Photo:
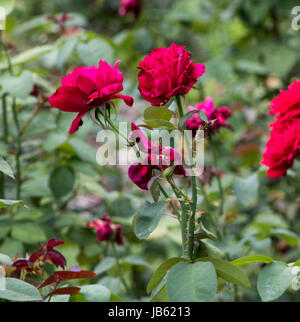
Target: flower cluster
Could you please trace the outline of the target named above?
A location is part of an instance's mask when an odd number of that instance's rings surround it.
[[[139,187],[144,190],[149,190],[154,180],[159,177],[161,173],[156,176],[152,177],[154,169],[161,172],[172,166],[174,163],[174,174],[181,175],[185,176],[185,170],[182,165],[178,164],[181,159],[181,155],[174,148],[168,147],[156,146],[150,142],[140,128],[133,123],[132,123],[131,127],[132,133],[130,139],[138,144],[140,151],[144,152],[148,155],[144,159],[142,163],[137,163],[129,167],[128,174],[129,178]]]
[[[280,91],[279,95],[273,99],[273,100],[270,104],[271,109],[268,113],[274,115],[275,122],[269,125],[271,128],[270,138],[266,144],[266,149],[263,155],[262,164],[267,166],[269,168],[267,173],[270,178],[276,178],[285,175],[288,169],[293,166],[294,161],[300,152],[300,81],[294,81],[288,88],[286,91]]]
[[[62,78],[61,85],[49,99],[50,104],[54,107],[66,112],[78,113],[71,126],[69,133],[74,134],[82,123],[83,116],[93,109],[100,112],[108,122],[106,113],[107,105],[114,99],[123,99],[127,105],[132,106],[134,99],[130,96],[118,94],[123,88],[123,75],[118,69],[119,60],[112,68],[107,62],[100,60],[98,67],[94,66],[75,68],[73,72]],[[205,65],[191,62],[191,54],[184,47],[174,44],[167,48],[156,48],[140,62],[138,78],[139,84],[138,88],[143,98],[154,106],[166,105],[172,97],[187,94],[197,81],[205,73]],[[137,186],[144,190],[149,190],[154,181],[169,167],[172,174],[187,176],[186,172],[182,165],[182,157],[178,151],[170,147],[155,146],[156,142],[150,142],[138,126],[132,123],[132,133],[128,143],[138,144],[140,150],[146,154],[143,160],[129,167],[128,176]],[[207,97],[204,102],[194,107],[189,107],[189,111],[204,111],[207,118],[211,122],[209,130],[217,131],[221,127],[231,128],[227,121],[231,115],[230,110],[226,107],[215,108],[212,98]],[[89,228],[96,228],[99,241],[108,240],[113,230],[108,216],[103,219],[91,222]],[[197,112],[186,121],[187,129],[196,131],[205,124]],[[134,5],[134,1],[122,1],[122,6],[129,5]],[[114,131],[117,130],[109,123]]]
[[[211,97],[206,97],[204,101],[201,104],[197,104],[196,107],[191,107],[193,106],[188,107],[188,111],[193,111],[195,110],[202,111],[206,114],[207,120],[212,122],[211,126],[209,126],[208,131],[213,132],[218,131],[222,127],[226,127],[231,129],[231,126],[227,123],[227,119],[231,116],[231,112],[228,108],[224,106],[215,108],[213,100]],[[205,124],[205,121],[201,119],[201,118],[197,112],[191,116],[191,118],[186,121],[186,125],[187,129],[191,130],[196,131],[200,128],[203,128]]]
[[[94,220],[90,221],[86,227],[96,229],[97,235],[99,242],[106,241],[112,241],[119,245],[123,245],[122,229],[120,225],[111,223],[111,217],[106,215],[101,218],[102,219]]]

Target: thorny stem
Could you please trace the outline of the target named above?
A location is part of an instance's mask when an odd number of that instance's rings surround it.
[[[191,206],[192,210],[191,215],[189,219],[189,241],[188,250],[189,256],[192,260],[193,259],[194,247],[194,239],[195,223],[195,219],[197,204],[197,192],[196,179],[194,175],[191,176],[192,194],[192,202]]]
[[[173,181],[170,180],[169,182],[176,195],[183,197],[185,201],[181,203],[182,213],[181,218],[182,218],[181,222],[182,234],[183,249],[184,255],[188,257],[189,259],[193,260],[194,246],[195,217],[197,204],[197,191],[196,180],[195,176],[191,176],[192,196],[192,201],[180,191],[176,186]],[[176,100],[178,111],[180,118],[184,116],[183,108],[180,96],[176,96]]]

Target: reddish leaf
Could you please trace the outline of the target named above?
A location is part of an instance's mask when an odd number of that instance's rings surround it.
[[[65,287],[63,288],[59,288],[52,292],[52,295],[56,294],[63,295],[69,295],[76,294],[80,292],[80,288],[78,287]]]
[[[96,278],[97,276],[98,275],[90,271],[85,270],[83,271],[56,271],[50,276],[41,284],[37,288],[42,288],[46,286],[54,283],[58,283],[62,281],[65,281],[73,279],[90,278]]]
[[[57,277],[54,272],[52,275],[48,277],[45,281],[38,286],[38,290],[39,289],[54,283],[59,283],[60,279],[59,281],[58,275]]]
[[[96,278],[97,276],[98,275],[88,270],[84,270],[82,271],[57,271],[52,274],[54,274],[58,277],[60,281],[64,281],[73,279],[88,278]]]

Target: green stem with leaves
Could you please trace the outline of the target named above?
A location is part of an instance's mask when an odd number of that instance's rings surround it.
[[[175,194],[184,198],[184,202],[181,202],[182,213],[181,218],[182,218],[181,222],[182,230],[182,238],[184,255],[188,257],[189,259],[193,260],[194,250],[194,241],[195,223],[195,219],[197,203],[197,191],[196,180],[195,176],[191,176],[192,200],[187,197],[175,186],[173,181],[169,182],[174,190]],[[183,108],[180,96],[176,96],[176,100],[178,112],[180,118],[184,116]],[[190,145],[190,141],[185,143],[189,145]]]

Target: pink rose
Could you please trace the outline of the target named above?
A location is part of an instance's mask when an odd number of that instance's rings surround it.
[[[66,112],[73,112],[78,113],[72,124],[68,134],[72,134],[77,131],[80,125],[82,125],[82,117],[92,109],[114,99],[123,99],[127,105],[132,106],[133,102],[133,98],[129,96],[120,95],[119,92],[123,90],[123,74],[118,69],[119,60],[112,68],[107,62],[100,60],[98,67],[94,66],[88,67],[83,67],[75,68],[73,72],[63,77],[61,86],[57,89],[55,93],[50,96],[49,101],[52,106]]]
[[[129,13],[131,12],[137,17],[139,16],[141,9],[141,0],[121,0],[120,2],[119,13],[121,16],[125,16]]]
[[[163,105],[167,103],[173,95],[184,95],[188,93],[199,77],[203,75],[205,71],[205,66],[201,64],[196,64],[190,60],[192,54],[186,51],[184,46],[180,46],[173,43],[169,48],[156,48],[140,62],[139,67],[140,71],[138,76],[139,82],[139,89],[142,97],[154,106]]]
[[[231,115],[230,110],[226,107],[219,107],[215,108],[213,100],[211,97],[207,97],[201,104],[196,105],[196,107],[188,107],[188,110],[191,111],[195,110],[204,111],[206,115],[208,121],[214,121],[212,125],[209,127],[209,131],[218,131],[222,127],[232,128],[226,121]],[[201,119],[198,113],[194,113],[186,122],[187,129],[196,131],[197,130],[205,125],[205,121]]]

